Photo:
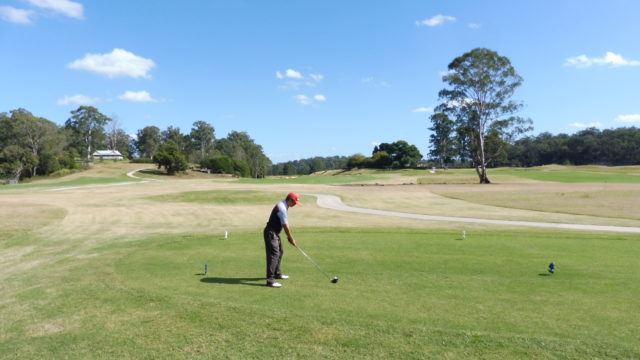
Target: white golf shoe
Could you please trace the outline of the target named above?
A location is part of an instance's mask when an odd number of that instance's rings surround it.
[[[268,287],[279,288],[283,286],[281,284],[277,282],[272,282],[274,283],[267,282],[267,285]]]

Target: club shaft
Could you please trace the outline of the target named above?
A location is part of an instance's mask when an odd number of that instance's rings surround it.
[[[317,269],[328,278],[331,279],[331,277],[324,271],[322,269],[316,262],[299,247],[296,248],[301,252],[301,254],[304,256],[313,264],[314,264]]]

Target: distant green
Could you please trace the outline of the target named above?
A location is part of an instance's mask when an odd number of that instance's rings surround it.
[[[505,168],[501,169],[489,170],[489,177],[492,174],[508,175],[540,181],[558,182],[567,183],[640,183],[640,171],[635,174],[612,172],[584,171],[578,170],[541,170],[540,168],[524,169],[508,169]]]

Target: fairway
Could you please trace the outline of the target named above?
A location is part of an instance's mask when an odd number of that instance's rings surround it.
[[[315,206],[315,197],[302,196],[303,205],[289,212],[293,230],[300,245],[339,283],[334,285],[289,244],[285,244],[284,271],[291,276],[280,290],[264,287],[265,255],[261,231],[272,205],[289,191],[336,194],[348,204],[419,213],[491,216],[580,223],[594,220],[605,225],[639,226],[637,218],[618,218],[607,213],[559,214],[549,200],[544,211],[524,209],[521,198],[517,210],[507,208],[508,198],[500,198],[499,208],[473,197],[467,201],[434,195],[438,191],[456,192],[456,186],[401,185],[407,176],[385,178],[383,173],[377,181],[399,184],[384,186],[335,185],[326,179],[283,184],[276,181],[262,183],[183,177],[133,185],[54,191],[38,187],[2,189],[4,234],[1,239],[0,350],[1,359],[98,358],[150,359],[238,359],[299,358],[310,359],[397,358],[410,359],[509,358],[535,359],[640,358],[638,289],[640,241],[637,234],[547,230],[522,227],[435,222],[339,212]],[[545,196],[543,189],[525,182],[503,185],[515,193],[517,186]],[[106,184],[131,170],[125,167],[104,175],[97,183]],[[549,262],[557,264],[554,276],[546,272]],[[457,210],[461,202],[466,203],[465,214]]]

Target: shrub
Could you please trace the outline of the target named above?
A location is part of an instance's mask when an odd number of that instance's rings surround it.
[[[234,161],[233,167],[234,169],[234,174],[235,174],[241,177],[250,177],[251,175],[250,166],[246,162],[238,160],[239,161]]]
[[[213,156],[215,157],[204,158],[200,163],[200,167],[206,168],[210,170],[214,173],[227,174],[232,174],[234,171],[234,163],[229,157],[225,156]]]
[[[168,174],[172,175],[178,172],[185,171],[188,167],[188,163],[186,157],[180,150],[176,144],[169,140],[167,143],[161,145],[160,150],[156,155],[154,161],[158,166],[158,168],[163,167],[165,168]]]

